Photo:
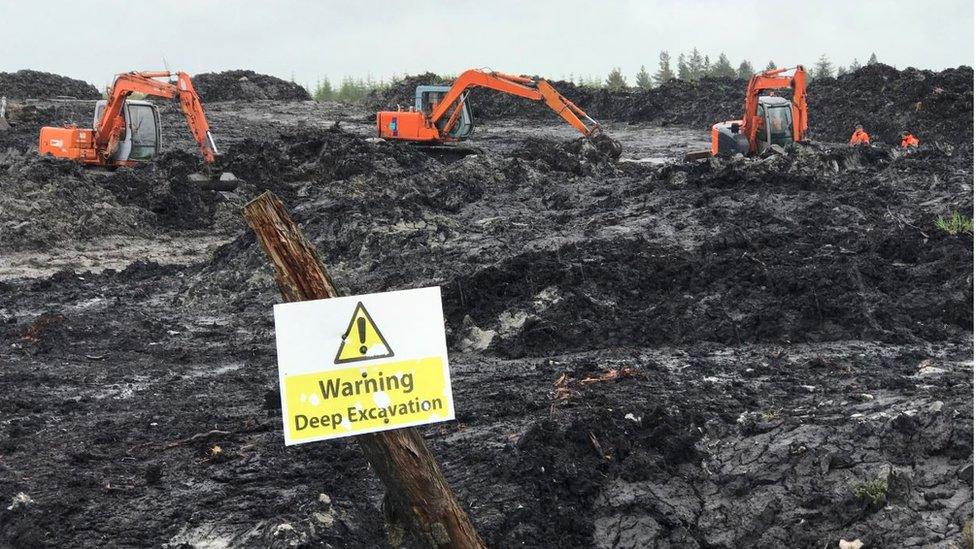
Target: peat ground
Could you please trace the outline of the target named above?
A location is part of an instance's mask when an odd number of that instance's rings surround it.
[[[96,257],[50,275],[43,264],[3,268],[0,310],[0,546],[372,547],[383,543],[381,488],[353,443],[341,441],[284,448],[280,428],[271,305],[279,300],[265,260],[237,214],[243,202],[268,188],[280,195],[314,242],[343,292],[356,293],[435,285],[443,289],[458,421],[423,430],[455,490],[489,545],[503,547],[825,547],[858,537],[870,547],[956,547],[973,512],[972,235],[946,235],[934,220],[955,211],[973,216],[972,147],[933,145],[907,153],[882,146],[808,145],[785,157],[660,163],[698,145],[691,130],[643,123],[609,125],[625,147],[624,161],[614,162],[560,128],[541,122],[484,125],[473,143],[484,151],[471,156],[435,154],[370,139],[369,114],[308,102],[238,101],[206,105],[225,154],[221,164],[248,182],[235,193],[204,194],[173,183],[196,162],[175,108],[163,112],[168,152],[150,166],[94,176],[67,163],[33,158],[34,124],[55,111],[85,118],[86,104],[39,102],[18,104],[14,131],[0,135],[0,247],[5,257],[69,258],[80,248],[110,241],[131,259],[101,270]],[[211,238],[186,256],[147,261],[124,241],[159,242],[169,249]]]

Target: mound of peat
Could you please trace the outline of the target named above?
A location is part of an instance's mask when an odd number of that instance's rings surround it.
[[[137,236],[148,237],[172,229],[201,229],[212,227],[216,206],[222,199],[220,195],[202,190],[186,181],[185,175],[199,168],[200,160],[188,153],[176,151],[165,153],[152,163],[132,168],[120,168],[110,173],[87,169],[68,160],[38,157],[35,153],[10,150],[0,154],[0,227],[3,232],[0,248],[7,250],[40,250],[63,245],[68,242],[91,241],[110,236]]]
[[[900,131],[910,131],[924,142],[941,141],[953,144],[973,144],[973,71],[971,67],[962,67],[935,72],[910,68],[901,71],[883,64],[872,64],[838,78],[816,79],[810,85],[808,98],[811,128],[814,138],[825,141],[843,142],[849,138],[856,123],[861,123],[873,138],[892,144],[900,143]]]
[[[12,73],[0,72],[0,96],[19,99],[36,99],[62,97],[69,97],[79,99],[100,99],[101,95],[95,86],[83,81],[55,74],[31,70],[22,70]]]
[[[311,99],[309,93],[301,85],[268,75],[260,74],[250,70],[231,70],[217,73],[204,73],[195,75],[192,79],[195,88],[204,102],[241,100],[269,100],[302,101]]]
[[[506,357],[541,356],[558,351],[614,348],[623,340],[633,345],[834,341],[855,338],[897,342],[945,340],[972,323],[971,236],[949,236],[934,228],[934,218],[952,208],[970,214],[972,199],[948,198],[969,184],[965,158],[924,149],[907,155],[878,147],[859,150],[806,148],[793,156],[735,160],[622,171],[592,147],[530,139],[515,157],[475,156],[448,164],[398,144],[372,143],[338,132],[294,135],[270,164],[286,180],[308,180],[300,194],[287,197],[312,240],[322,245],[325,261],[357,272],[349,278],[352,291],[432,282],[444,287],[445,310],[455,348],[465,348],[481,333],[490,349]],[[249,281],[262,260],[247,235],[220,252],[201,283],[208,293],[211,279]],[[910,210],[921,195],[943,198],[929,199],[931,213]]]

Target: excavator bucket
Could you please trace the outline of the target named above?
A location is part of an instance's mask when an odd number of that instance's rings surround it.
[[[188,176],[189,181],[195,184],[204,190],[221,191],[232,191],[236,189],[240,181],[232,172],[223,172],[216,174],[209,170],[210,163],[205,173],[198,172],[192,173]],[[212,161],[218,153],[216,144],[210,131],[206,129],[205,138],[202,148],[205,158]]]
[[[232,172],[224,172],[215,175],[197,172],[188,175],[187,179],[192,183],[205,190],[218,191],[234,191],[241,182]]]
[[[623,149],[622,144],[617,140],[598,130],[588,137],[591,143],[603,154],[615,160],[621,156]]]

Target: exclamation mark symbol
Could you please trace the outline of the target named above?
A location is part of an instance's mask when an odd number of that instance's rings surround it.
[[[359,337],[359,340],[361,344],[359,350],[362,355],[366,354],[368,349],[365,345],[366,331],[366,319],[363,317],[359,317],[357,320],[357,325]]]

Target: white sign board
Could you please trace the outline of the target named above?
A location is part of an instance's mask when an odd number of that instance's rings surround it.
[[[451,387],[440,288],[426,288],[274,305],[274,314],[285,443],[289,445],[451,420],[455,417]]]

